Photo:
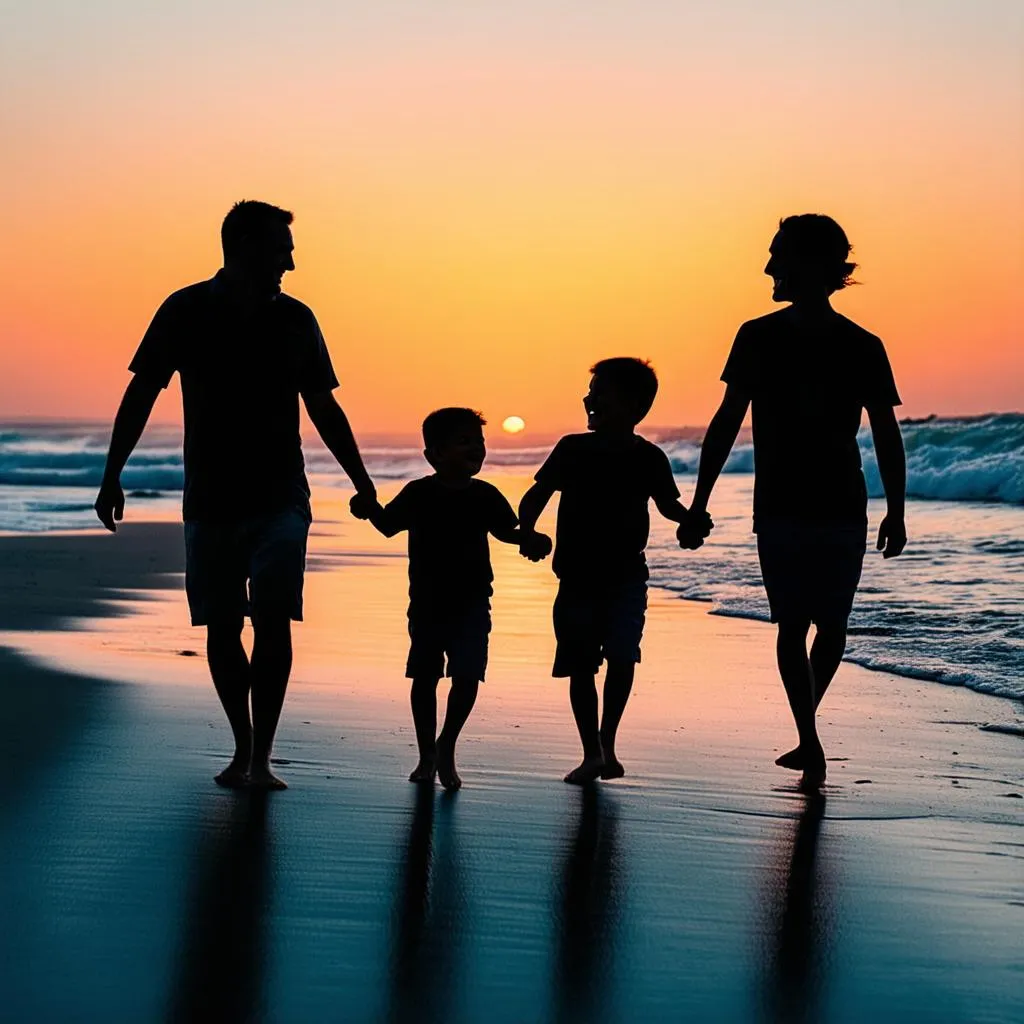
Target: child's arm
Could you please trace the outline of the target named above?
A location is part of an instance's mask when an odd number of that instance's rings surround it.
[[[385,508],[376,499],[368,500],[365,495],[357,494],[350,500],[350,511],[355,518],[369,521],[384,537],[391,537],[409,527],[410,500],[407,485]]]
[[[521,500],[519,507],[519,542],[521,554],[533,561],[538,561],[544,558],[550,553],[552,546],[551,540],[547,535],[539,533],[535,530],[536,523],[554,493],[554,489],[548,483],[536,482],[530,487]]]
[[[496,539],[505,543],[519,545],[521,554],[533,561],[540,561],[550,553],[552,546],[550,538],[533,530],[527,531],[521,528],[514,511],[502,495],[496,492],[496,504],[491,516],[490,532]]]
[[[679,494],[668,458],[661,452],[652,467],[651,488],[650,493],[659,512],[666,518],[679,524],[677,538],[682,548],[695,549],[701,546],[713,527],[710,517],[706,512],[696,513],[686,508],[679,499]]]

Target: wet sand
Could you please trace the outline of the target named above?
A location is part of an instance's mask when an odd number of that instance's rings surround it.
[[[792,728],[774,669],[769,626],[707,615],[704,608],[653,590],[644,659],[620,740],[628,778],[581,792],[559,781],[578,755],[564,687],[549,678],[551,576],[497,545],[492,667],[459,752],[465,789],[452,798],[403,781],[415,758],[404,683],[404,561],[400,549],[322,505],[307,584],[307,622],[296,629],[296,668],[275,754],[292,789],[263,798],[220,791],[211,782],[230,745],[201,657],[202,636],[189,628],[181,586],[180,526],[150,523],[107,536],[0,537],[0,686],[0,763],[9,782],[0,814],[0,1020],[552,1021],[1015,1021],[1024,1017],[1021,959],[1024,918],[1024,779],[1020,737],[979,727],[1020,723],[1019,709],[1002,700],[843,666],[821,717],[831,770],[823,800],[807,801],[771,759],[792,741]]]

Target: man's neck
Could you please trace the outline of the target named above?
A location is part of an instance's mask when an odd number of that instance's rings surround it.
[[[828,319],[836,315],[828,296],[819,296],[806,297],[793,300],[789,308],[791,314],[796,321],[810,323]]]

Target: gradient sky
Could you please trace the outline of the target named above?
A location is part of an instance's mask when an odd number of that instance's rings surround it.
[[[284,287],[315,308],[342,381],[340,396],[358,431],[410,430],[438,404],[473,404],[494,422],[513,412],[543,431],[579,426],[588,365],[613,353],[650,357],[663,380],[652,424],[705,423],[722,392],[717,378],[738,323],[772,309],[763,261],[779,216],[811,210],[835,215],[853,240],[862,286],[838,296],[837,306],[886,340],[909,415],[983,412],[1024,407],[1024,5],[1017,0],[632,1],[294,2],[0,0],[0,181],[6,201],[0,301],[0,416],[109,417],[128,378],[125,367],[154,310],[169,292],[218,269],[220,219],[236,198],[261,198],[295,210],[296,269]],[[157,407],[162,421],[180,416],[176,385]]]

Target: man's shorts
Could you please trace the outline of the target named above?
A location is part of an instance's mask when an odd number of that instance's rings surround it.
[[[769,602],[772,622],[787,621],[810,621],[820,625],[845,624],[849,617],[860,578],[866,547],[866,525],[818,525],[780,520],[758,524],[757,545],[763,580]]]
[[[439,679],[443,676],[467,678],[477,681],[484,681],[488,658],[488,648],[491,623],[489,599],[484,598],[455,608],[446,606],[425,608],[409,606],[409,631],[411,642],[406,671],[407,678]]]
[[[597,673],[603,660],[638,664],[641,659],[640,646],[644,628],[647,603],[647,584],[643,581],[609,584],[562,580],[553,606],[553,618],[556,641],[556,652],[552,675],[558,677]]]
[[[307,537],[311,519],[307,508],[293,508],[279,513],[228,522],[185,521],[186,589],[192,624],[197,626],[236,621],[249,614],[255,622],[266,616],[287,617],[300,622],[302,618],[302,597]]]

